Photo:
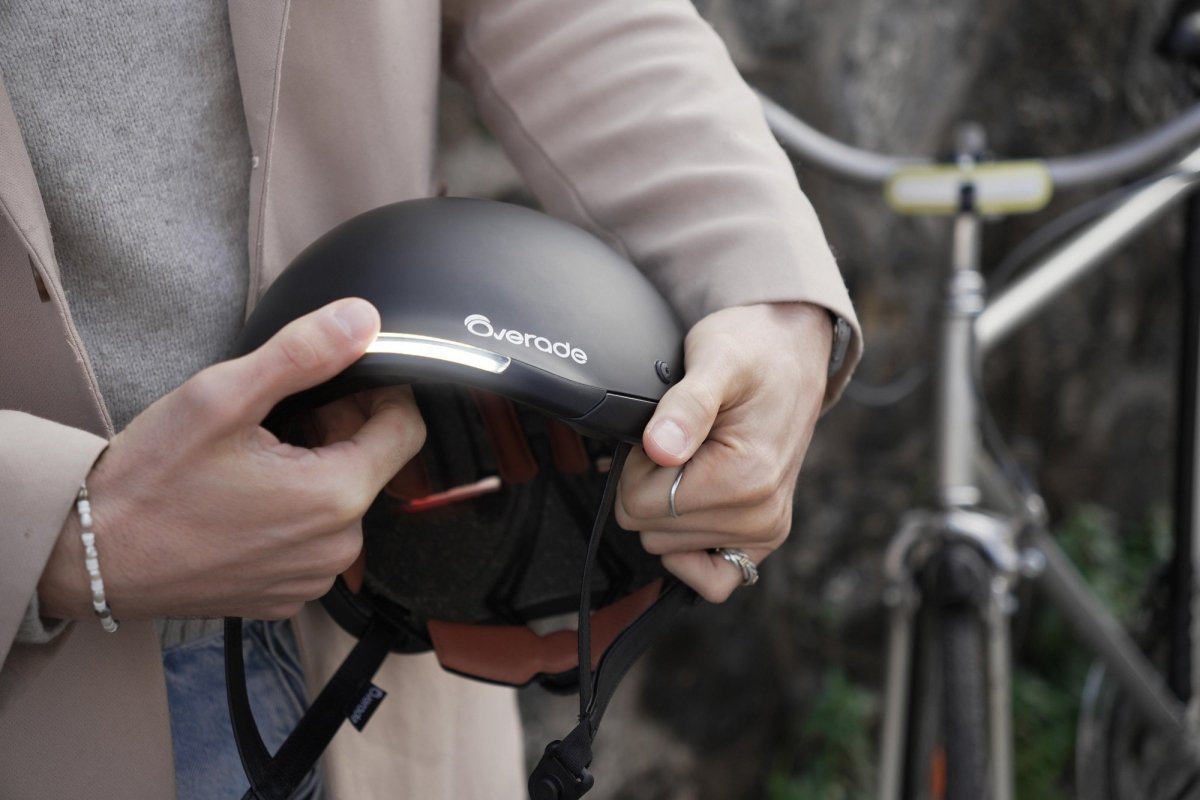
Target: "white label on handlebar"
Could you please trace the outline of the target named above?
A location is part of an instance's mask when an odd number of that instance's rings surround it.
[[[957,213],[962,209],[964,186],[973,187],[975,208],[983,215],[1003,215],[1028,213],[1040,210],[1050,201],[1053,189],[1049,172],[1042,161],[1013,161],[979,164],[966,168],[951,165],[941,166],[918,166],[902,169],[890,178],[885,187],[885,196],[889,206],[899,213],[918,215],[944,215]]]

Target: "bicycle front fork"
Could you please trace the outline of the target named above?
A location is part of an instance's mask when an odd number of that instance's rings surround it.
[[[878,799],[1013,800],[1013,773],[1010,694],[1011,678],[1009,618],[1015,609],[1014,589],[1020,579],[1036,579],[1047,600],[1058,609],[1086,649],[1098,656],[1133,709],[1157,730],[1178,736],[1188,747],[1199,748],[1186,723],[1186,709],[1121,625],[1094,595],[1056,543],[1036,523],[1022,534],[1020,517],[999,517],[970,508],[936,512],[917,512],[908,516],[887,552],[885,602],[891,607],[879,790]],[[985,775],[990,794],[979,794]],[[986,729],[986,746],[974,745]],[[955,705],[948,720],[943,706]],[[977,766],[986,754],[986,767]]]
[[[888,586],[885,597],[890,609],[888,654],[879,791],[879,800],[898,800],[902,797],[945,797],[949,800],[1012,800],[1012,737],[1010,723],[1010,655],[1009,618],[1015,606],[1011,592],[1020,566],[1014,521],[973,510],[956,509],[942,512],[918,512],[910,515],[889,549],[886,562]],[[914,696],[923,700],[909,706]]]

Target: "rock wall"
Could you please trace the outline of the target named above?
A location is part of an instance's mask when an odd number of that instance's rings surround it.
[[[722,606],[695,612],[640,668],[606,722],[598,752],[599,799],[802,797],[770,788],[771,776],[802,776],[820,752],[805,722],[828,694],[831,667],[846,672],[851,683],[877,690],[882,684],[881,554],[903,509],[929,501],[931,380],[921,380],[932,353],[938,291],[948,257],[948,221],[894,217],[876,191],[849,186],[798,164],[801,181],[820,213],[865,325],[869,350],[850,395],[822,422],[798,486],[794,536],[765,566],[763,582]],[[1152,50],[1173,0],[1076,0],[1070,3],[995,0],[698,0],[698,8],[724,38],[748,80],[820,129],[856,146],[898,153],[947,155],[957,120],[982,122],[992,150],[1001,157],[1063,155],[1110,144],[1168,119],[1193,97],[1187,72],[1160,60]],[[1101,503],[1132,524],[1169,504],[1176,324],[1178,224],[1159,225],[1011,341],[986,368],[986,393],[1001,428],[1039,479],[1053,511],[1062,514],[1085,502]],[[444,113],[450,188],[457,193],[520,196],[519,178],[470,115],[458,90],[448,86]],[[573,717],[572,703],[529,691],[522,696],[532,757],[548,739],[566,732]],[[984,261],[990,271],[1007,248],[1050,218],[1045,214],[989,224]],[[916,385],[905,397],[882,408],[866,404],[896,380]],[[870,776],[859,772],[841,780],[846,797],[860,797]],[[1095,194],[1075,192],[1057,197],[1050,211],[1063,210]],[[859,722],[869,727],[877,720],[869,706]]]

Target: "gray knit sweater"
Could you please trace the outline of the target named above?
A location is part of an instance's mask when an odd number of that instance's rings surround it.
[[[56,0],[3,0],[0,4],[0,72],[25,139],[50,220],[54,247],[70,308],[96,370],[100,388],[116,429],[202,368],[225,357],[240,326],[247,290],[246,224],[251,153],[235,67],[226,2],[110,0],[98,3]],[[194,634],[176,623],[164,636],[164,643]]]

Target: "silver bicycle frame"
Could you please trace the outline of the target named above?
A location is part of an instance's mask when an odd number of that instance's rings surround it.
[[[974,506],[982,496],[973,468],[981,454],[977,421],[979,410],[973,380],[983,358],[1001,341],[1083,278],[1103,265],[1107,258],[1200,187],[1200,148],[1082,230],[990,303],[982,300],[983,284],[978,268],[977,240],[980,221],[975,214],[963,213],[955,220],[955,255],[947,291],[938,368],[937,471],[941,505],[944,511]],[[1085,643],[1104,661],[1135,707],[1159,728],[1185,735],[1185,712],[1181,703],[1167,690],[1161,677],[1111,614],[1094,596],[1049,535],[1038,533],[1033,543],[1045,559],[1039,582]],[[988,647],[991,790],[993,800],[1011,800],[1013,780],[1009,685],[1011,657],[1003,595],[1009,593],[1008,585],[995,593],[985,615]],[[880,798],[895,800],[901,789],[907,717],[885,720]],[[911,607],[892,624],[889,666],[905,658],[900,641],[913,636],[913,613]],[[1002,537],[991,544],[1001,549],[1017,547],[1015,537]],[[907,692],[907,687],[889,678],[888,694]],[[999,579],[1009,581],[1013,574],[996,566]],[[888,701],[887,713],[900,712],[898,704]],[[911,665],[897,674],[910,674]]]
[[[884,562],[890,615],[879,790],[879,800],[899,800],[903,786],[915,623],[920,596],[913,580],[912,561],[940,539],[957,538],[973,541],[990,559],[994,572],[991,597],[983,615],[987,646],[991,800],[1012,800],[1013,772],[1011,725],[1009,615],[1013,606],[1011,592],[1022,571],[1018,529],[1032,520],[1030,513],[997,517],[976,509],[983,495],[976,464],[987,458],[979,438],[979,401],[975,377],[986,355],[1030,318],[1106,262],[1107,258],[1200,188],[1200,151],[1199,147],[1085,227],[989,303],[979,266],[980,217],[967,205],[955,219],[952,256],[944,297],[937,371],[936,465],[939,511],[911,513],[892,542]],[[1039,555],[1036,578],[1085,643],[1105,663],[1136,709],[1158,728],[1188,737],[1187,712],[1121,625],[1095,597],[1050,536],[1034,525],[1032,546]],[[1200,137],[1199,105],[1164,127],[1126,144],[1087,155],[1046,163],[1057,186],[1114,179],[1142,171],[1184,143]],[[766,118],[780,140],[816,165],[858,182],[882,182],[901,168],[924,160],[880,155],[849,147],[822,135],[764,97]],[[1193,614],[1193,642],[1200,642],[1200,614]],[[1200,717],[1200,701],[1194,700],[1191,715]],[[962,173],[969,182],[969,162]]]

